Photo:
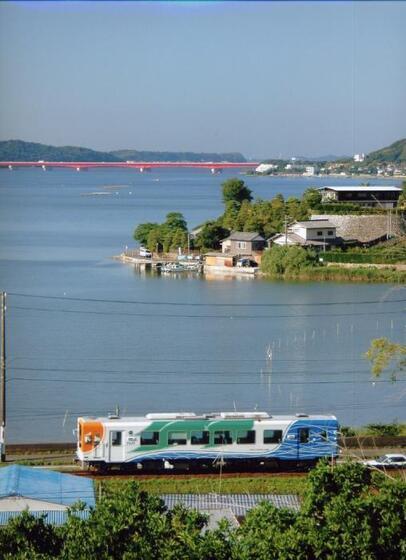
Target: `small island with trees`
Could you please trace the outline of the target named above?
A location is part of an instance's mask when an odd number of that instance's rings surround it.
[[[270,277],[290,279],[317,280],[348,280],[405,282],[406,270],[402,268],[406,261],[406,239],[404,235],[394,235],[389,239],[366,246],[350,244],[326,248],[321,252],[313,246],[272,245],[272,237],[286,230],[288,223],[307,221],[314,215],[339,216],[367,217],[369,225],[374,219],[387,224],[387,210],[378,206],[366,208],[352,202],[323,202],[320,190],[315,188],[306,189],[301,198],[293,197],[285,198],[279,193],[269,200],[253,199],[252,192],[242,179],[232,178],[222,183],[223,214],[216,219],[206,221],[189,232],[186,221],[180,212],[170,212],[163,223],[148,222],[138,225],[134,231],[134,239],[155,254],[187,252],[194,251],[203,255],[213,251],[220,251],[222,242],[233,232],[255,232],[266,240],[271,240],[270,247],[264,251],[259,260],[261,272]],[[406,182],[404,182],[397,208],[397,223],[401,223],[403,213],[406,208]],[[395,222],[396,215],[390,218]]]

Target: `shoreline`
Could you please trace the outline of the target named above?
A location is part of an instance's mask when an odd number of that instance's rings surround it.
[[[281,281],[328,282],[383,283],[390,283],[401,284],[406,283],[406,263],[389,264],[345,263],[328,263],[324,266],[304,269],[298,273],[278,275],[264,272],[257,268],[244,268],[204,265],[203,271],[198,274],[209,279],[228,279],[234,277],[239,278],[273,280]],[[125,264],[130,264],[143,271],[147,269],[154,270],[153,262],[146,259],[139,259],[121,254],[111,258]],[[184,271],[180,273],[172,273],[175,278],[185,274],[189,275],[197,273]]]

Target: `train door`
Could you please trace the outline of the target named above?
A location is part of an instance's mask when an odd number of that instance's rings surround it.
[[[125,448],[124,443],[124,438],[125,432],[121,430],[111,430],[109,434],[109,461],[112,463],[121,463],[124,459],[124,452]]]
[[[297,440],[297,459],[305,459],[309,458],[310,451],[308,447],[310,444],[310,429],[306,427],[302,427],[298,429]]]

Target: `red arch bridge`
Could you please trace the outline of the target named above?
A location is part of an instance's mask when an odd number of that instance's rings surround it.
[[[0,168],[6,168],[12,170],[20,168],[36,167],[45,171],[49,169],[60,168],[66,168],[78,171],[82,171],[99,168],[134,169],[144,172],[151,171],[152,169],[171,168],[197,168],[210,170],[212,174],[220,172],[224,169],[252,169],[258,166],[260,162],[139,162],[135,161],[117,162],[66,162],[44,161],[41,160],[37,161],[0,161]]]

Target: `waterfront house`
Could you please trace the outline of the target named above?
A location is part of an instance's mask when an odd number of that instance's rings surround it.
[[[393,186],[326,186],[320,188],[323,203],[330,202],[336,202],[351,203],[366,207],[393,208],[397,206],[399,197],[402,192],[401,188]]]
[[[268,240],[270,246],[274,244],[279,245],[291,245],[308,246],[318,248],[325,248],[332,245],[339,245],[342,240],[337,237],[336,228],[335,224],[328,219],[318,219],[306,221],[295,222],[288,227],[286,233],[277,233]]]
[[[264,250],[266,243],[265,239],[257,232],[241,232],[233,231],[229,236],[221,242],[222,249],[222,253],[245,256],[251,256]]]

